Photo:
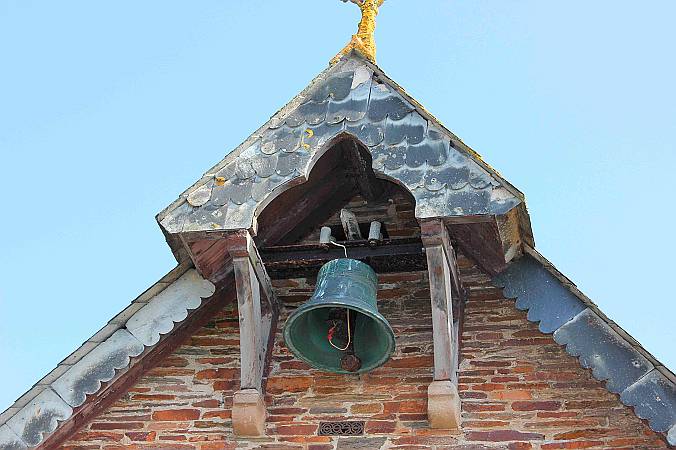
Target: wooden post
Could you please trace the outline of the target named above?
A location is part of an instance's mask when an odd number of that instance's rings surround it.
[[[255,389],[260,390],[262,377],[262,361],[259,352],[262,343],[260,292],[258,281],[254,273],[252,265],[248,258],[236,257],[233,260],[237,293],[240,332],[241,374],[241,389]]]
[[[461,292],[455,256],[445,224],[438,219],[421,222],[421,234],[426,253],[429,276],[433,331],[434,357],[434,381],[428,389],[428,420],[432,428],[458,429],[460,425],[460,401],[457,391],[457,335],[454,329],[453,312],[453,291]]]
[[[228,236],[228,248],[233,261],[238,303],[240,338],[241,391],[234,393],[232,415],[234,433],[239,436],[260,436],[264,434],[266,413],[262,388],[262,382],[267,356],[271,350],[270,342],[273,335],[272,325],[278,312],[278,304],[272,289],[270,280],[250,234],[244,229]]]

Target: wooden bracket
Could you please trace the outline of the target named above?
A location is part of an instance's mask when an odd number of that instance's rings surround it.
[[[457,428],[459,424],[460,402],[457,393],[458,344],[458,327],[453,318],[453,295],[457,296],[462,292],[455,255],[446,226],[441,220],[421,221],[421,233],[426,252],[429,276],[433,331],[434,359],[434,381],[428,391],[428,417],[431,428]]]
[[[250,233],[245,230],[239,230],[226,236],[228,251],[233,261],[237,294],[240,332],[241,374],[241,388],[261,391],[266,359],[271,347],[270,343],[273,333],[272,326],[279,310],[279,303],[273,291],[270,279]]]
[[[454,329],[453,312],[453,296],[462,293],[455,256],[446,227],[441,220],[422,221],[421,226],[422,240],[425,247],[429,274],[430,290],[434,339],[434,380],[448,380],[456,382],[457,373],[457,337]]]
[[[259,436],[264,433],[266,416],[263,398],[263,379],[267,361],[271,352],[275,328],[279,310],[279,303],[273,291],[270,279],[250,233],[245,230],[240,230],[226,236],[226,246],[233,262],[237,295],[240,333],[240,355],[241,377],[240,391],[236,392],[233,399],[232,421],[234,433],[240,436]]]

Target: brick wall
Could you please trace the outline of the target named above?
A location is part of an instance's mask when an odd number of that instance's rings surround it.
[[[508,300],[468,260],[460,258],[463,280],[472,292],[466,308],[459,387],[463,402],[463,432],[457,436],[426,427],[426,386],[431,382],[432,348],[428,284],[426,272],[380,275],[379,308],[395,329],[398,349],[389,364],[365,376],[335,375],[314,371],[288,353],[278,331],[267,389],[266,401],[269,414],[266,438],[236,442],[231,434],[230,407],[233,392],[239,388],[237,313],[230,305],[156,368],[150,370],[126,395],[75,435],[65,447],[85,449],[172,448],[230,449],[250,448],[322,450],[352,448],[422,449],[545,448],[665,448],[663,441],[621,403],[548,336],[543,334]],[[275,282],[277,292],[286,304],[279,330],[290,310],[311,295],[314,280],[294,279]],[[366,436],[354,438],[334,438],[316,436],[319,420],[365,420]]]

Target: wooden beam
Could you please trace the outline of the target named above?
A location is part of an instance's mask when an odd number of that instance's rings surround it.
[[[369,201],[373,201],[380,197],[383,192],[382,186],[378,181],[372,168],[372,163],[369,152],[361,147],[354,139],[346,139],[340,143],[344,156],[348,178],[354,182],[357,189],[362,196]]]
[[[434,359],[434,381],[429,385],[427,403],[428,421],[431,428],[456,430],[460,428],[461,420],[461,403],[457,388],[457,371],[459,360],[459,336],[458,323],[453,316],[453,292],[459,293],[463,292],[458,273],[455,255],[446,226],[440,219],[421,222],[421,237],[426,250],[428,266],[432,312]]]
[[[495,218],[490,222],[468,224],[455,224],[449,225],[450,232],[452,236],[457,242],[462,251],[476,261],[479,266],[486,272],[491,275],[495,275],[506,268],[505,257],[498,227]]]
[[[260,390],[262,379],[264,356],[261,357],[262,340],[260,295],[259,284],[252,265],[248,257],[235,257],[233,261],[235,272],[235,276],[238,304],[240,335],[241,389],[253,389]]]
[[[239,312],[241,367],[241,383],[242,389],[252,388],[261,391],[263,374],[267,357],[271,349],[269,344],[273,326],[279,311],[279,303],[273,291],[271,281],[249,231],[239,230],[228,235],[225,239],[228,252],[232,257],[235,274]],[[262,292],[264,301],[260,301]]]
[[[361,260],[367,263],[379,273],[425,270],[427,266],[422,243],[419,239],[406,239],[385,240],[378,246],[374,248],[369,246],[368,240],[356,241],[345,241],[339,242],[347,247],[350,258]],[[296,245],[269,247],[261,249],[262,257],[269,274],[273,279],[283,279],[293,277],[310,277],[315,276],[322,265],[333,259],[344,257],[344,252],[342,248],[332,247],[327,250],[318,244],[304,245]]]
[[[225,246],[228,252],[233,258],[248,258],[252,266],[253,270],[262,290],[263,295],[268,305],[263,305],[264,309],[268,308],[275,312],[279,310],[279,304],[274,294],[269,276],[264,265],[261,257],[252,237],[248,231],[244,230],[240,230],[229,234],[226,238],[226,242]]]
[[[459,278],[455,261],[455,256],[445,224],[440,220],[422,221],[421,226],[422,239],[426,252],[429,277],[432,312],[434,355],[434,380],[438,381],[449,380],[457,384],[457,341],[453,319],[453,291],[455,286],[456,292],[460,292]]]

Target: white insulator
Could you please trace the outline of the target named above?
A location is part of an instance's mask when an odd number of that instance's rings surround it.
[[[333,239],[331,235],[332,231],[330,227],[326,226],[325,226],[321,228],[320,233],[320,244],[323,245],[329,245],[332,241]]]
[[[368,240],[371,245],[375,245],[382,240],[383,237],[381,231],[381,223],[377,221],[372,221],[370,224]]]

